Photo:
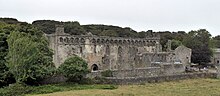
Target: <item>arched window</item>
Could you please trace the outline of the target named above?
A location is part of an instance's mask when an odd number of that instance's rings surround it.
[[[81,38],[81,42],[80,40],[81,43],[85,43],[85,39]]]
[[[102,38],[101,43],[106,43],[104,38],[103,40]]]
[[[69,38],[65,38],[68,40],[65,42],[69,43],[70,39],[69,41]]]
[[[219,64],[220,62],[219,60],[217,60],[217,64]]]
[[[121,46],[119,46],[118,49],[118,55],[121,57],[123,53],[121,52],[123,51]]]
[[[79,38],[76,38],[75,41],[77,43],[79,43]]]
[[[74,42],[74,38],[70,38],[70,42],[73,43]]]
[[[83,53],[83,49],[84,48],[80,47],[80,53]]]
[[[106,47],[106,55],[110,55],[110,48],[108,44]]]
[[[96,53],[97,53],[96,50],[96,45],[94,45],[93,52]]]
[[[99,69],[97,65],[98,64],[93,64],[91,67],[92,71],[98,71]]]
[[[92,43],[96,43],[96,40],[94,39],[91,40]]]
[[[67,42],[67,38],[64,38],[64,42],[66,43]]]
[[[61,36],[60,38],[60,42],[63,42],[63,38]]]

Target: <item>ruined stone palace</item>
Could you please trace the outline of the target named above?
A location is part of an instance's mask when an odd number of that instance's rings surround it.
[[[104,70],[113,70],[114,76],[119,77],[124,77],[131,76],[129,77],[140,76],[149,76],[163,74],[167,73],[168,74],[183,72],[185,67],[191,62],[191,49],[181,46],[175,49],[176,50],[171,50],[170,45],[169,48],[166,52],[163,52],[161,46],[159,42],[160,38],[156,36],[152,37],[142,38],[130,38],[114,37],[100,36],[96,36],[90,33],[86,35],[70,35],[64,32],[64,27],[61,25],[56,26],[56,32],[53,34],[47,34],[50,44],[50,47],[54,50],[54,55],[53,60],[56,67],[60,66],[67,58],[71,56],[76,55],[83,58],[88,64],[88,68],[93,72]]]

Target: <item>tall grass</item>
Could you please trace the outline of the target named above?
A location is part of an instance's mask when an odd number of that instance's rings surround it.
[[[148,83],[140,85],[124,85],[118,86],[118,88],[114,90],[93,89],[84,90],[75,90],[59,92],[48,94],[41,94],[38,96],[220,96],[220,79],[191,79],[189,80],[185,80],[168,82],[156,83]]]

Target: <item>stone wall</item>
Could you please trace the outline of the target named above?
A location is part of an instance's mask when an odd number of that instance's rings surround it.
[[[146,77],[159,76],[161,73],[161,68],[159,67],[149,67],[145,68],[139,68],[135,69],[119,70],[111,70],[112,74],[114,78],[122,78],[133,77],[138,78],[142,77]],[[103,70],[92,72],[86,76],[90,78],[99,77],[104,77],[101,75],[101,71],[102,72],[104,71]]]
[[[213,55],[212,64],[216,64],[219,65],[220,63],[220,49],[218,48],[216,49],[214,49]]]
[[[170,75],[166,75],[153,77],[141,78],[122,78],[124,79],[116,78],[107,78],[105,82],[105,83],[110,84],[136,84],[151,83],[161,82],[168,81],[173,81],[180,80],[189,79],[204,78],[216,78],[217,76],[217,74],[215,73],[181,73],[183,74]]]
[[[192,50],[191,49],[186,47],[182,45],[182,46],[177,47],[174,51],[175,55],[177,58],[175,59],[179,59],[177,60],[181,61],[181,63],[185,66],[189,65],[191,62],[191,58]]]
[[[185,69],[183,64],[152,64],[156,67],[137,68],[135,69],[118,70],[111,70],[112,74],[113,72],[113,77],[116,78],[127,78],[129,77],[136,78],[153,77],[158,76],[169,75],[180,74],[185,73]],[[92,78],[97,77],[102,77],[101,72],[104,70],[98,70],[100,71],[90,72],[92,73],[88,74],[88,77]]]
[[[50,43],[50,48],[52,48],[54,52],[53,60],[56,67],[59,67],[68,57],[76,55],[84,59],[88,63],[88,67],[91,71],[91,77],[100,76],[100,71],[110,70],[113,72],[113,76],[116,78],[137,77],[137,78],[141,77],[150,77],[154,76],[169,75],[185,72],[185,66],[190,63],[191,59],[191,49],[181,46],[173,50],[168,50],[168,52],[162,52],[160,43],[159,42],[160,38],[156,37],[138,38],[126,38],[118,37],[96,36],[91,34],[83,35],[71,35],[64,33],[64,29],[63,26],[56,26],[56,32],[53,34],[47,34],[48,39]]]
[[[156,50],[157,46],[158,48],[159,40],[161,40],[157,37],[139,38],[129,38],[113,37],[99,36],[95,36],[91,34],[85,35],[73,35],[65,34],[62,26],[57,26],[55,34],[48,34],[47,36],[50,42],[50,46],[54,51],[54,62],[57,68],[61,64],[69,57],[73,55],[77,55],[81,57],[85,60],[87,61],[89,69],[95,71],[97,70],[93,70],[94,66],[98,67],[98,70],[105,70],[109,69],[112,70],[116,70],[120,69],[121,70],[137,68],[143,68],[151,65],[149,64],[151,63],[144,63],[145,61],[144,57],[138,54],[145,52],[148,52],[153,53],[159,50]]]
[[[122,78],[133,77],[138,78],[143,77],[147,77],[157,76],[162,73],[161,72],[161,71],[159,67],[149,67],[147,68],[140,68],[136,69],[124,70],[113,70],[113,77],[118,78]]]

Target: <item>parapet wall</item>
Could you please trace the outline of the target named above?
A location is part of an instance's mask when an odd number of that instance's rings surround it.
[[[134,69],[120,70],[111,70],[112,74],[114,78],[123,78],[132,77],[139,78],[146,77],[159,76],[161,73],[161,69],[158,67],[148,67],[146,68],[138,68]],[[100,71],[92,72],[91,73],[86,76],[90,78],[98,77],[102,77],[101,73],[102,71],[103,70],[98,70]]]
[[[117,78],[121,78],[119,79],[126,78],[144,78],[160,76],[172,75],[177,74],[181,74],[185,72],[185,68],[184,68],[183,64],[160,64],[162,65],[158,65],[158,67],[154,67],[138,68],[133,69],[119,70],[111,70],[113,76],[111,77]],[[98,70],[100,71],[92,72],[87,76],[91,78],[98,77],[102,77],[101,74],[102,70]]]
[[[183,74],[170,75],[158,76],[154,77],[136,78],[125,78],[121,79],[117,78],[107,78],[105,83],[108,84],[136,84],[151,83],[161,82],[170,81],[182,80],[187,79],[205,78],[217,78],[217,73],[181,73]]]
[[[118,78],[135,77],[136,78],[144,77],[148,77],[157,76],[162,73],[161,72],[161,71],[159,67],[149,67],[147,68],[142,68],[127,70],[121,70],[113,71],[113,77]]]
[[[108,77],[105,79],[98,82],[93,82],[96,83],[101,84],[99,83],[108,84],[136,84],[151,83],[164,82],[168,81],[172,81],[188,79],[206,78],[218,78],[217,75],[217,73],[180,73],[182,74],[168,75],[159,76],[145,77],[140,77],[136,78],[136,77],[118,78],[112,77]],[[48,78],[41,81],[40,84],[52,84],[66,82],[67,80],[68,79],[63,76],[55,76]],[[101,74],[96,74],[99,75]],[[93,74],[95,74],[94,72]]]
[[[58,35],[59,42],[57,43],[62,44],[86,44],[86,39],[89,40],[89,44],[119,44],[121,45],[126,44],[124,45],[129,44],[138,45],[147,46],[151,46],[156,44],[156,42],[159,42],[159,38],[157,37],[141,38],[130,38],[114,37],[101,36],[97,36],[81,35]]]

